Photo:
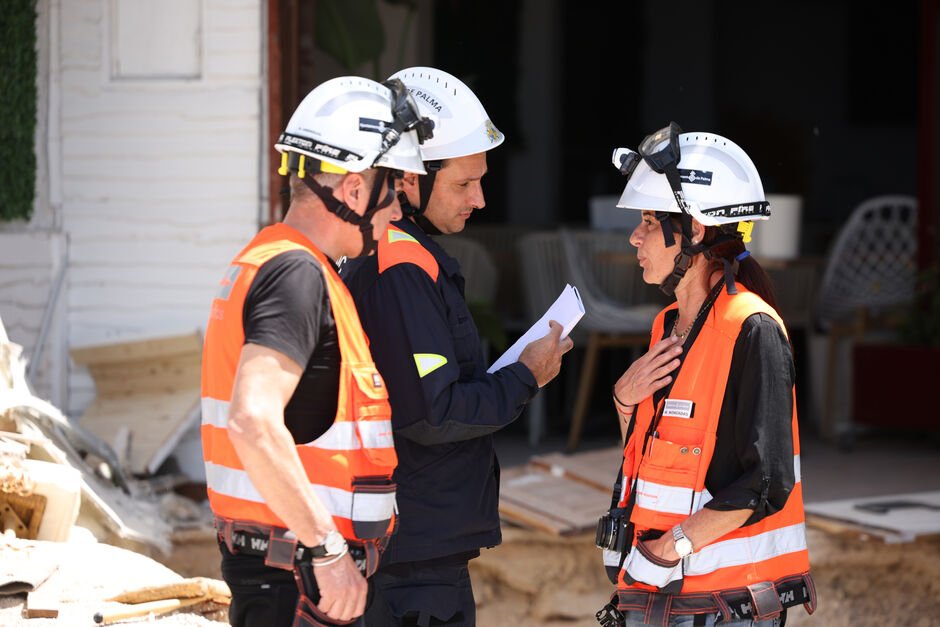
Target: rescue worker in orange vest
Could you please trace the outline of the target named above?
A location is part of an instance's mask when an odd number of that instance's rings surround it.
[[[802,603],[811,614],[817,601],[809,569],[802,495],[792,352],[785,327],[777,312],[769,278],[746,250],[754,220],[768,220],[770,213],[757,170],[742,148],[714,133],[682,133],[674,123],[644,139],[637,152],[622,148],[614,151],[613,164],[629,179],[617,206],[642,211],[641,221],[631,235],[645,283],[656,284],[677,301],[663,310],[654,321],[649,352],[633,363],[613,386],[613,398],[625,440],[624,460],[615,488],[610,512],[599,521],[596,540],[617,593],[597,617],[601,625],[782,625],[788,608]]]
[[[374,579],[377,597],[384,601],[384,614],[377,601],[365,615],[369,624],[383,627],[398,625],[475,625],[475,606],[467,564],[485,547],[496,546],[501,539],[498,511],[499,471],[492,434],[513,422],[538,390],[558,374],[563,353],[573,347],[570,338],[560,339],[561,326],[554,322],[551,333],[525,347],[517,362],[488,375],[477,330],[465,301],[460,266],[430,235],[460,233],[472,213],[485,205],[481,181],[487,170],[486,153],[504,140],[473,92],[456,77],[435,68],[417,67],[395,73],[411,91],[422,112],[435,122],[434,136],[420,146],[428,175],[404,175],[405,219],[395,222],[380,242],[377,256],[344,263],[342,272],[359,309],[377,363],[388,384],[399,464],[396,473],[401,524]]]
[[[202,434],[209,500],[219,533],[223,577],[231,589],[230,624],[261,627],[347,624],[363,614],[367,601],[366,577],[376,570],[379,556],[396,525],[393,474],[396,463],[386,388],[374,365],[353,302],[334,265],[341,257],[371,254],[390,221],[402,216],[397,198],[401,172],[424,173],[417,145],[432,129],[400,82],[379,83],[361,77],[340,77],[321,84],[303,99],[274,147],[282,154],[281,174],[290,175],[291,203],[283,222],[263,229],[233,260],[214,299],[205,336],[202,372]]]

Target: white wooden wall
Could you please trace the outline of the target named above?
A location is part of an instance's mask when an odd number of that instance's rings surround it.
[[[54,39],[51,84],[59,92],[57,117],[62,229],[67,236],[69,260],[66,289],[66,334],[69,347],[173,334],[203,328],[212,295],[227,262],[257,229],[260,205],[263,8],[261,0],[51,0],[50,23]],[[70,364],[66,412],[76,417],[94,396],[93,384],[85,371]]]

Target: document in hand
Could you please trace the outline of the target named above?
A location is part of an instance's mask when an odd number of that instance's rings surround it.
[[[501,368],[517,361],[523,349],[530,343],[545,336],[550,330],[549,321],[554,320],[562,325],[563,329],[561,337],[565,339],[585,313],[583,303],[576,287],[567,284],[563,291],[542,317],[527,330],[525,334],[521,337],[488,368],[487,373],[492,373]]]

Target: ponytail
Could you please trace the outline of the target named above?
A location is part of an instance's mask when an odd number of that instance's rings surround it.
[[[735,279],[749,290],[757,295],[775,310],[779,311],[776,297],[771,279],[753,256],[748,254],[744,258],[737,261],[738,269]],[[739,256],[746,251],[743,241],[739,239],[722,242],[709,249],[709,270],[713,273],[724,273],[724,259],[733,264]],[[703,240],[706,244],[714,240],[719,231],[716,227],[707,227]]]

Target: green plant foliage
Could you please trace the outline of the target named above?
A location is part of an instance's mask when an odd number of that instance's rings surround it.
[[[385,45],[385,36],[375,0],[318,0],[316,6],[316,16],[315,33],[317,47],[337,60],[348,72],[353,73],[365,62],[372,61],[375,65]]]
[[[37,101],[36,0],[6,0],[0,13],[0,101],[0,221],[27,219],[32,215],[35,190],[36,166],[34,139],[36,124]]]

